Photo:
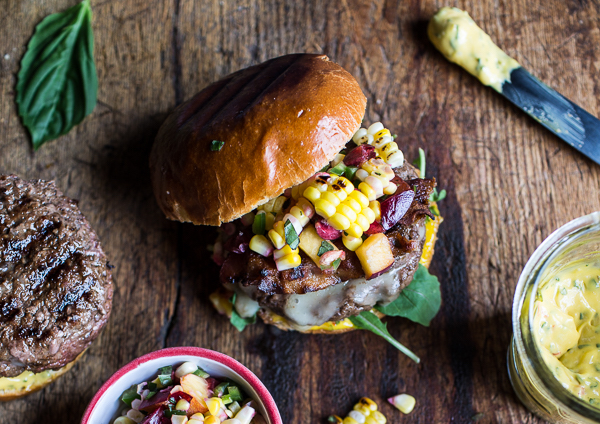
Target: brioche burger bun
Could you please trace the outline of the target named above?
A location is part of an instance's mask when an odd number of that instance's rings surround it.
[[[302,194],[311,183],[347,192],[342,197],[362,196],[346,178],[320,172],[345,159],[339,153],[356,146],[351,140],[360,128],[366,108],[366,99],[354,77],[323,55],[293,53],[238,71],[207,87],[172,112],[158,132],[150,157],[152,184],[158,204],[169,219],[219,227],[219,237],[213,248],[213,258],[221,267],[220,278],[224,288],[210,296],[219,312],[231,315],[233,309],[243,319],[259,314],[264,321],[280,328],[308,332],[342,332],[355,329],[348,318],[381,303],[393,301],[410,282],[420,262],[428,266],[440,218],[426,222],[425,215],[429,215],[429,194],[435,185],[435,180],[427,180],[410,191],[415,193],[415,199],[401,221],[383,231],[372,215],[362,238],[373,238],[372,251],[382,250],[389,258],[384,269],[370,267],[368,253],[361,255],[361,248],[345,246],[349,240],[359,241],[332,227],[327,219],[318,215]],[[379,156],[385,154],[369,145],[362,147],[379,166],[387,166],[388,177],[399,188],[418,178],[418,170],[401,159],[395,162],[393,171]],[[300,240],[299,249],[290,254],[296,261],[293,266],[284,266],[279,260],[290,247],[286,229],[283,249],[267,229],[292,225]],[[255,235],[251,226],[260,214],[267,214],[263,245],[272,245],[260,254],[251,248]],[[290,210],[303,202],[306,213],[305,222],[291,222]],[[339,260],[323,266],[323,254],[318,247],[326,245]],[[326,236],[333,231],[338,231],[338,237]],[[230,304],[235,292],[235,305]],[[380,229],[372,233],[373,225]]]
[[[77,202],[63,195],[52,182],[37,180],[25,181],[14,175],[0,175],[0,401],[16,399],[45,387],[69,370],[99,334],[108,320],[111,310],[113,289],[110,268],[97,236],[77,206]]]

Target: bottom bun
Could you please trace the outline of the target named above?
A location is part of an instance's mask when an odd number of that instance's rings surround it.
[[[25,371],[18,376],[14,377],[0,377],[0,401],[10,401],[27,395],[42,389],[70,370],[75,363],[83,356],[85,350],[74,360],[58,370],[49,370],[38,373],[34,373],[30,371]]]

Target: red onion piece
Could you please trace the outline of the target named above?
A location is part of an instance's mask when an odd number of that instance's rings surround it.
[[[381,203],[381,224],[384,230],[387,231],[397,224],[407,212],[413,202],[415,195],[414,191],[410,190],[393,195]]]
[[[324,220],[320,220],[315,223],[315,228],[319,236],[325,240],[334,240],[340,238],[342,235],[342,231],[337,230],[331,226]]]
[[[375,147],[367,144],[363,144],[353,149],[345,156],[343,161],[345,165],[350,166],[359,166],[371,159],[376,157]]]
[[[368,230],[364,232],[365,234],[370,235],[384,232],[384,230],[382,226],[379,222],[375,221],[374,221],[370,226]]]

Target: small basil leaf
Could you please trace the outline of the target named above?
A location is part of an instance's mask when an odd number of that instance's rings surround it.
[[[212,140],[210,148],[211,151],[220,151],[223,147],[225,143],[224,141]]]
[[[266,215],[265,213],[261,213],[256,215],[253,222],[252,229],[253,233],[257,235],[264,235],[266,227]]]
[[[44,143],[67,133],[93,111],[97,100],[98,80],[93,56],[94,42],[91,23],[92,13],[89,0],[85,0],[63,12],[49,15],[37,26],[34,34],[28,44],[27,51],[22,59],[16,89],[16,101],[19,113],[32,138],[33,145],[36,150]]]
[[[293,251],[294,250],[299,246],[300,241],[297,233],[293,225],[289,219],[288,219],[284,225],[284,230],[286,242],[290,247]]]
[[[326,252],[334,250],[334,247],[329,241],[323,240],[320,246],[318,251],[317,256],[321,256]]]
[[[421,360],[411,351],[392,337],[388,332],[386,324],[382,323],[380,319],[373,313],[369,311],[363,311],[358,315],[349,317],[350,321],[358,328],[368,330],[380,336],[417,363]]]
[[[401,316],[423,325],[428,326],[439,310],[441,305],[441,300],[440,285],[437,277],[429,273],[426,267],[420,264],[410,284],[402,290],[398,298],[392,302],[384,306],[376,304],[375,309],[389,316]]]

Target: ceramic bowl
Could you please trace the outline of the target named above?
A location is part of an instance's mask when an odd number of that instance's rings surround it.
[[[270,393],[254,373],[233,358],[221,353],[206,349],[194,347],[172,347],[149,353],[134,360],[120,369],[103,385],[92,399],[81,420],[81,424],[110,424],[119,415],[119,410],[124,408],[120,398],[122,392],[133,385],[148,380],[156,375],[158,369],[163,366],[176,365],[189,361],[194,362],[212,376],[218,378],[226,378],[232,380],[242,388],[250,398],[256,401],[257,410],[264,418],[268,424],[283,424],[276,405]]]

